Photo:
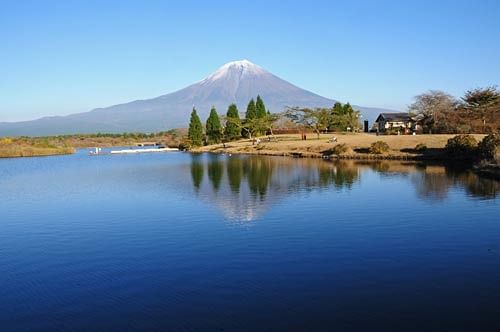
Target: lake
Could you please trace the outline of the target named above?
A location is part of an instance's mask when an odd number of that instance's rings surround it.
[[[500,183],[477,176],[470,172],[437,165],[393,162],[330,161],[276,157],[208,155],[181,153],[88,156],[85,149],[74,155],[38,158],[0,159],[0,331],[412,331],[500,331]]]

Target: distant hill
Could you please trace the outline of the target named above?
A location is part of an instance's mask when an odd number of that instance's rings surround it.
[[[215,106],[219,113],[225,113],[229,104],[236,103],[240,111],[244,113],[248,101],[260,94],[263,98],[268,109],[272,112],[282,111],[287,106],[318,107],[332,107],[336,100],[326,98],[300,88],[276,76],[262,68],[246,60],[227,63],[208,77],[181,90],[154,98],[145,100],[139,100],[81,113],[65,116],[46,117],[31,121],[15,122],[0,122],[0,136],[27,136],[106,132],[112,133],[123,132],[151,132],[180,127],[186,127],[192,107],[196,107],[202,119],[206,118],[211,107]],[[373,121],[378,113],[389,111],[384,109],[355,106],[362,114],[364,118]]]

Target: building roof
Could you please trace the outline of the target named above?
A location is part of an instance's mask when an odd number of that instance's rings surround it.
[[[396,121],[399,122],[410,121],[412,120],[411,116],[407,113],[399,112],[401,113],[382,113],[377,117],[376,122],[378,122],[382,120],[390,122]]]

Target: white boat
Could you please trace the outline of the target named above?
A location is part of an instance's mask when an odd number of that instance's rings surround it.
[[[97,147],[96,147],[88,153],[91,155],[95,155],[106,154],[104,153],[103,153],[101,148]]]

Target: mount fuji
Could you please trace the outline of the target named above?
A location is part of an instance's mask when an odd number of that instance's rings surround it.
[[[183,89],[151,99],[135,101],[66,116],[45,117],[36,120],[19,122],[0,122],[0,136],[17,136],[24,135],[31,136],[107,132],[113,133],[126,132],[150,132],[188,126],[190,111],[195,106],[203,121],[209,113],[211,107],[215,106],[220,114],[225,113],[229,104],[236,103],[239,110],[243,113],[249,100],[259,95],[263,98],[267,108],[272,112],[278,112],[289,106],[312,107],[331,107],[336,101],[300,88],[278,77],[247,60],[228,62],[206,78]],[[364,119],[373,120],[378,113],[388,111],[384,109],[355,106],[362,114]]]

